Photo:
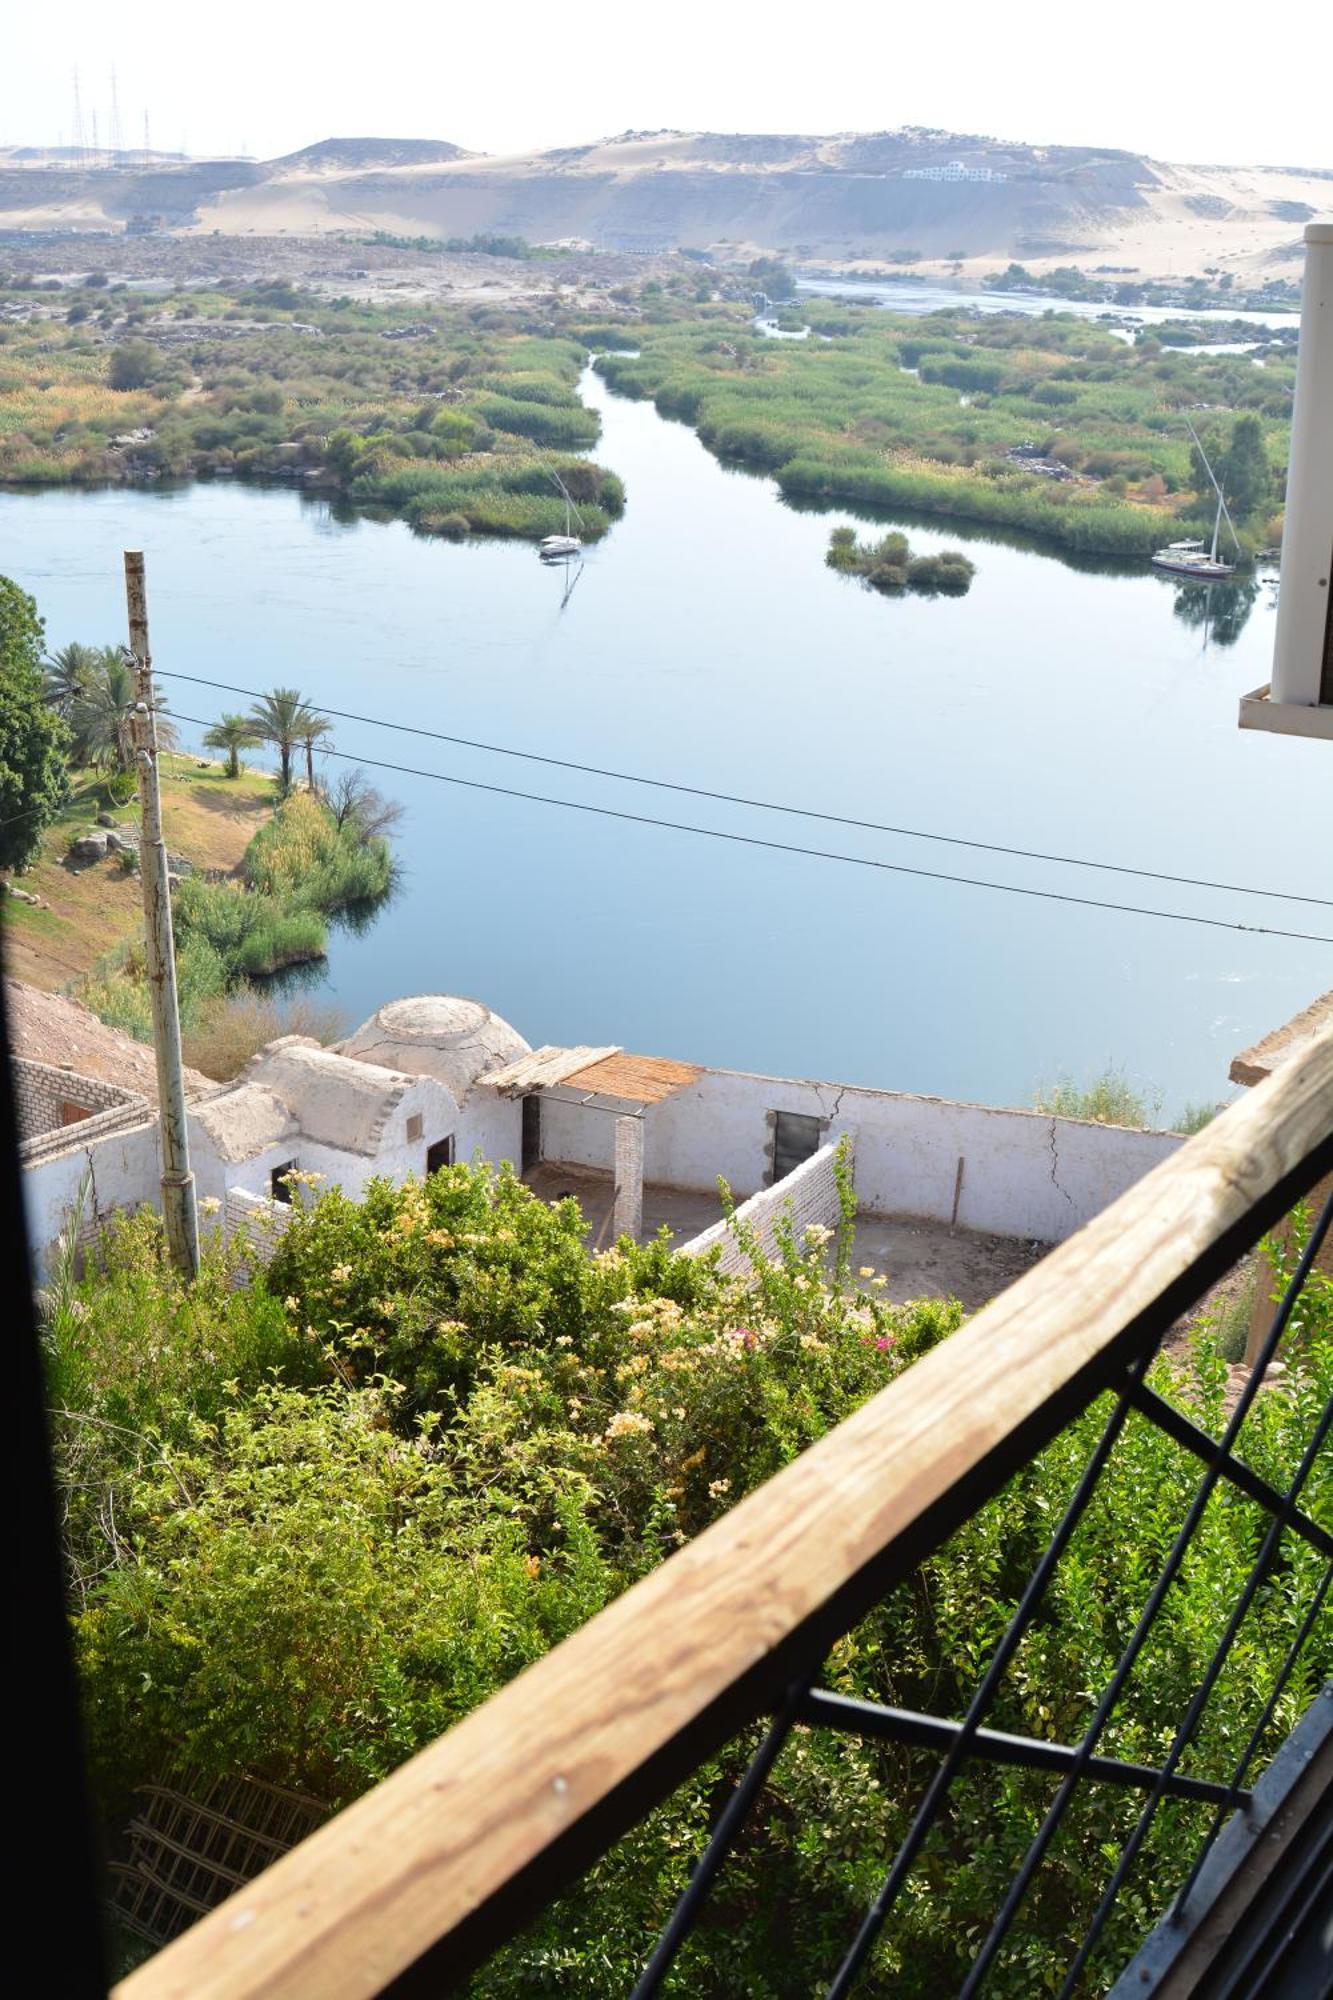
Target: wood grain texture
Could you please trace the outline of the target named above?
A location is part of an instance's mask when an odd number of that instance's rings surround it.
[[[1037,1449],[1154,1330],[1182,1310],[1234,1255],[1333,1158],[1333,1033],[1255,1089],[843,1424],[491,1700],[116,1988],[117,2000],[365,2000],[435,1949],[436,1990],[448,1990],[450,1938],[502,1905],[523,1870],[530,1885],[546,1851],[594,1823],[603,1845],[644,1808],[644,1766],[659,1796],[671,1787],[673,1745],[706,1755],[710,1716],[734,1729],[732,1702],[798,1642],[826,1642],[828,1618],[856,1614],[862,1587],[879,1582],[897,1551],[916,1561],[952,1505],[967,1511],[1004,1480],[1005,1451]],[[550,1885],[530,1894],[524,1915],[536,1910]]]

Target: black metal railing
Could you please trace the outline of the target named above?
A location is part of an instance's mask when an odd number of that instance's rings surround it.
[[[792,1679],[786,1698],[717,1821],[712,1834],[632,1993],[632,2000],[653,2000],[700,1918],[706,1900],[758,1803],[770,1773],[792,1730],[799,1724],[944,1751],[905,1835],[840,1963],[830,1967],[825,2000],[841,2000],[857,1987],[966,1762],[979,1761],[1061,1773],[1061,1782],[957,1991],[960,2000],[974,2000],[996,1963],[1080,1786],[1110,1784],[1142,1793],[1141,1809],[1072,1948],[1057,2000],[1075,1995],[1165,1797],[1213,1804],[1213,1815],[1171,1907],[1170,1922],[1186,1929],[1195,1918],[1191,1898],[1228,1815],[1250,1806],[1249,1777],[1291,1677],[1320,1620],[1333,1580],[1333,1535],[1302,1509],[1301,1498],[1333,1429],[1333,1398],[1322,1408],[1285,1490],[1271,1485],[1235,1454],[1238,1440],[1333,1225],[1331,1193],[1308,1237],[1221,1436],[1215,1439],[1148,1387],[1145,1378],[1165,1335],[1158,1330],[1114,1389],[1116,1401],[1093,1452],[960,1721],[849,1698],[816,1687],[824,1654]],[[1067,1745],[1006,1734],[985,1727],[1021,1642],[1038,1615],[1053,1579],[1133,1411],[1204,1466],[1183,1520],[1078,1743]],[[1159,1765],[1148,1766],[1101,1755],[1097,1750],[1204,1518],[1210,1498],[1224,1481],[1243,1493],[1270,1517],[1261,1545]],[[1278,1562],[1283,1534],[1296,1534],[1324,1557],[1324,1567],[1270,1688],[1255,1691],[1256,1720],[1231,1771],[1219,1780],[1187,1775],[1179,1770],[1256,1597]]]

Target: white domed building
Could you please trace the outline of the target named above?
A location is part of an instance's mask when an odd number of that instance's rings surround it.
[[[439,1086],[450,1127],[430,1138],[422,1169],[470,1159],[477,1153],[496,1162],[505,1159],[518,1164],[521,1148],[521,1106],[481,1086],[485,1079],[531,1053],[530,1045],[509,1023],[477,999],[435,994],[396,999],[385,1004],[334,1049],[339,1056],[411,1076],[430,1079]]]
[[[505,1021],[479,1001],[448,995],[420,995],[388,1002],[341,1043],[325,1048],[308,1036],[283,1036],[256,1053],[235,1081],[191,1106],[191,1151],[199,1192],[234,1205],[233,1196],[286,1199],[291,1174],[312,1173],[354,1195],[377,1176],[397,1181],[476,1157],[519,1164],[523,1142],[523,1103],[484,1086],[484,1078],[530,1056],[529,1044]]]

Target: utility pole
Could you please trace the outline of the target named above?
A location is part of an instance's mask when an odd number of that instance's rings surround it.
[[[147,972],[151,1003],[159,1106],[162,1206],[170,1254],[177,1268],[189,1279],[198,1275],[199,1253],[195,1184],[189,1161],[171,905],[166,852],[162,834],[157,746],[143,553],[126,550],[124,560],[130,648],[136,675],[134,734],[140,783],[141,813],[140,867],[145,918]]]

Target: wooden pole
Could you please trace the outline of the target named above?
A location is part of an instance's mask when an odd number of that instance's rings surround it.
[[[140,784],[141,816],[140,867],[143,891],[147,967],[159,1103],[162,1207],[171,1259],[187,1279],[196,1276],[200,1265],[194,1176],[190,1170],[168,864],[162,832],[158,765],[143,553],[126,550],[124,559],[130,647],[136,672],[135,745]]]

